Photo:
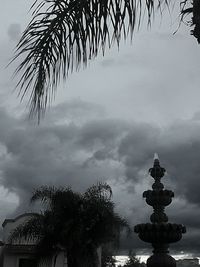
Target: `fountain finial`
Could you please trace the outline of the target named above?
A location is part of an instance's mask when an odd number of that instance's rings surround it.
[[[155,159],[159,160],[158,152],[157,154],[155,151],[154,156],[154,160],[157,160]]]
[[[149,172],[151,176],[156,180],[154,181],[159,181],[160,183],[160,179],[164,176],[165,172],[165,169],[160,166],[160,163],[158,158],[158,154],[156,152],[154,155],[154,162],[153,167],[149,169]]]

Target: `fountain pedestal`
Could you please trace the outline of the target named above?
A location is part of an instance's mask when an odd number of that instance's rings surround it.
[[[168,223],[168,218],[165,212],[165,207],[169,205],[172,201],[174,194],[172,191],[164,189],[164,185],[160,182],[165,173],[165,169],[161,167],[158,158],[155,158],[153,167],[149,169],[149,174],[153,177],[155,181],[151,188],[154,190],[148,190],[143,193],[143,197],[146,198],[146,203],[153,207],[153,212],[150,218],[151,223],[139,224],[135,226],[134,230],[138,235],[141,240],[145,242],[151,243],[154,249],[153,254],[147,261],[147,267],[176,267],[176,263],[175,259],[168,254],[169,253],[168,249],[170,244],[178,241],[182,238],[182,234],[186,232],[186,228],[181,224]]]

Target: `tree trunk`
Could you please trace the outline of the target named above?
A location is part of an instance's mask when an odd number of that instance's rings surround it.
[[[78,265],[78,264],[75,256],[74,256],[69,253],[67,255],[67,263],[68,265],[66,266],[71,267],[81,267],[79,266]]]
[[[98,260],[97,267],[101,267],[101,262],[102,252],[102,248],[100,247],[97,248],[97,252]]]

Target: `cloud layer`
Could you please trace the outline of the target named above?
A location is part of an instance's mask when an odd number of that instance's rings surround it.
[[[148,175],[148,170],[152,165],[154,151],[159,153],[162,165],[166,168],[168,172],[163,181],[167,188],[175,191],[176,198],[167,210],[171,221],[186,224],[188,232],[177,248],[187,251],[191,250],[195,251],[199,244],[199,214],[200,197],[198,188],[200,183],[199,175],[200,171],[199,159],[200,153],[200,138],[197,133],[200,129],[200,124],[197,117],[188,121],[180,121],[170,126],[164,130],[146,123],[137,123],[108,118],[101,107],[77,99],[53,108],[39,126],[35,125],[34,121],[29,121],[21,117],[16,118],[12,116],[2,108],[0,114],[1,129],[0,134],[0,164],[1,186],[10,193],[5,204],[8,208],[7,216],[13,210],[13,216],[23,211],[32,209],[27,204],[34,189],[42,185],[71,186],[75,190],[82,191],[98,181],[106,181],[111,184],[114,192],[114,200],[116,204],[117,211],[128,219],[131,225],[142,222],[147,222],[152,211],[146,204],[142,198],[142,192],[150,188],[153,181]],[[122,241],[123,248],[145,248],[145,244],[139,241],[135,234],[128,240]],[[1,212],[1,220],[5,218],[5,212]],[[18,206],[13,202],[18,198]]]

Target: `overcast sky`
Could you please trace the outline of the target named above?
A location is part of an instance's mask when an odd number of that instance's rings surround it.
[[[41,185],[64,185],[71,186],[75,190],[82,191],[97,181],[107,181],[112,187],[117,211],[128,219],[132,226],[138,223],[147,222],[152,211],[142,198],[142,192],[150,188],[153,181],[148,175],[148,170],[152,165],[154,152],[158,152],[162,166],[167,169],[167,174],[163,180],[166,188],[175,191],[175,197],[171,205],[166,209],[171,222],[184,223],[187,228],[187,233],[174,249],[188,253],[199,253],[200,237],[200,196],[199,191],[200,175],[200,48],[195,39],[189,35],[189,28],[182,26],[174,36],[173,32],[177,29],[178,13],[174,12],[160,23],[159,19],[150,30],[143,29],[140,33],[135,33],[132,44],[122,42],[119,50],[114,46],[111,50],[107,50],[104,57],[100,56],[95,60],[91,61],[88,68],[71,75],[65,84],[60,85],[54,104],[38,126],[36,120],[27,120],[27,98],[21,103],[14,89],[16,82],[11,77],[17,63],[5,68],[13,54],[14,48],[20,35],[30,18],[28,11],[31,1],[21,0],[1,0],[0,31],[0,187],[0,221],[17,215],[21,212],[33,209],[27,205],[33,189]],[[131,239],[123,242],[123,248],[145,248],[147,245],[138,240],[137,236],[133,235]]]

